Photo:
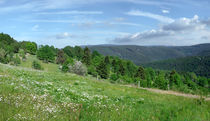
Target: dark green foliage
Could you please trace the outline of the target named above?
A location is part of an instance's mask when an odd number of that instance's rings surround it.
[[[42,46],[38,49],[37,54],[38,59],[43,60],[45,62],[54,62],[54,56],[55,58],[54,51],[54,50],[47,45],[46,46]]]
[[[145,79],[145,75],[144,68],[140,66],[139,67],[135,75],[135,77],[139,77],[140,78],[143,80]]]
[[[61,68],[62,72],[68,72],[69,68],[68,65],[65,64],[61,66],[63,67]]]
[[[107,66],[104,61],[100,61],[102,62],[97,66],[97,72],[101,78],[107,79],[109,76],[109,72],[107,68]]]
[[[110,79],[114,81],[116,81],[120,78],[119,77],[117,74],[113,73],[112,75],[111,73]]]
[[[105,62],[107,66],[108,64],[109,66],[110,62],[109,56],[106,56],[104,62]]]
[[[57,54],[56,63],[59,64],[63,64],[65,62],[67,57],[66,56],[63,50],[59,50]]]
[[[42,68],[41,65],[38,61],[33,61],[32,64],[32,68],[39,70],[43,70],[43,66]]]
[[[0,34],[0,48],[4,49],[7,53],[7,54],[12,53],[17,53],[19,49],[19,43],[7,34],[1,33]]]
[[[125,75],[125,69],[121,61],[119,63],[119,68],[118,73],[123,76]]]
[[[210,76],[210,56],[195,56],[193,57],[189,57],[173,59],[161,61],[150,63],[143,65],[146,67],[151,67],[157,69],[167,70],[171,70],[173,69],[179,72],[193,72],[200,76],[204,76],[209,78]]]
[[[87,66],[91,64],[91,53],[89,49],[89,48],[86,47],[84,50],[84,54],[82,60],[83,63],[87,65]]]
[[[84,54],[84,52],[82,48],[78,46],[75,46],[74,49],[74,53],[77,59],[80,60],[81,60]]]

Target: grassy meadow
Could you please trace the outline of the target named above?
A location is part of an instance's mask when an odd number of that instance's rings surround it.
[[[45,69],[44,71],[38,71],[31,69],[31,63],[35,56],[30,56],[27,61],[21,64],[22,67],[18,67],[0,64],[0,121],[37,121],[41,120],[60,121],[66,121],[68,120],[75,121],[79,120],[84,121],[140,121],[144,120],[167,121],[208,121],[210,118],[210,101],[205,101],[198,99],[194,99],[171,95],[153,93],[139,88],[129,87],[117,84],[112,84],[107,81],[101,81],[91,77],[84,77],[68,73],[60,73],[56,64],[46,64],[42,63]],[[52,70],[54,71],[47,71]]]

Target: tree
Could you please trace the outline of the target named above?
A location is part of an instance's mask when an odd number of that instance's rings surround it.
[[[180,75],[174,70],[172,70],[169,77],[169,81],[170,87],[176,86],[180,87],[182,84],[180,77]]]
[[[140,78],[143,80],[145,79],[145,75],[144,68],[140,66],[139,67],[135,75],[135,77],[139,77]]]
[[[91,63],[91,53],[88,47],[87,46],[84,50],[84,54],[82,60],[82,62],[86,64],[88,67]]]
[[[94,50],[92,53],[92,59],[95,59],[93,58],[98,57],[102,56],[99,52]]]
[[[107,79],[109,75],[109,72],[106,65],[104,61],[100,61],[102,62],[97,66],[97,72],[101,78]]]
[[[38,59],[43,60],[45,62],[54,62],[54,53],[52,49],[53,48],[51,48],[47,45],[45,46],[41,46],[37,52],[37,55]]]
[[[7,54],[5,50],[1,48],[0,49],[0,62],[2,63],[6,63],[6,59],[5,59]]]
[[[104,61],[106,64],[107,65],[111,64],[110,63],[110,59],[109,56],[106,56],[104,60]]]
[[[168,87],[168,80],[165,79],[165,74],[161,71],[160,71],[155,81],[155,86],[161,89],[162,89],[166,90]]]
[[[75,56],[76,56],[78,60],[81,60],[83,56],[84,52],[82,48],[78,46],[75,46],[74,49]]]
[[[73,47],[67,46],[64,48],[63,49],[64,53],[68,55],[70,57],[74,57],[75,55]]]
[[[58,64],[62,64],[66,61],[66,57],[64,51],[63,50],[59,50],[57,54],[56,63]]]
[[[119,64],[119,74],[123,76],[125,75],[125,69],[121,61]]]

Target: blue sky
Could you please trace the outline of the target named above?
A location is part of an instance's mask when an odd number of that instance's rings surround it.
[[[128,45],[177,45],[181,46],[186,45],[191,45],[203,43],[210,43],[210,0],[133,0],[17,0],[13,1],[9,0],[0,0],[0,32],[9,34],[17,40],[20,41],[24,40],[37,42],[39,45],[44,44],[53,45],[60,48],[69,45],[73,46],[78,45],[116,44]]]

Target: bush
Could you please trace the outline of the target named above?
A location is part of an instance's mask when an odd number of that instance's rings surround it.
[[[69,68],[68,65],[64,64],[63,64],[61,69],[63,73],[64,72],[68,72]]]
[[[91,66],[88,66],[88,74],[92,75],[93,77],[97,77],[97,74],[96,69],[93,65],[89,65]]]
[[[17,66],[21,63],[21,60],[19,56],[17,55],[13,58],[12,59],[12,63],[10,64]]]
[[[40,63],[37,61],[33,61],[32,66],[32,68],[39,70],[43,70],[43,68],[42,68]]]
[[[70,66],[69,67],[69,72],[76,73],[74,74],[82,75],[82,76],[86,75],[87,71],[87,70],[86,66],[81,63],[83,62],[77,61],[76,61],[74,65]]]
[[[119,79],[118,75],[114,73],[115,74],[111,74],[110,79],[114,81],[117,81]]]

